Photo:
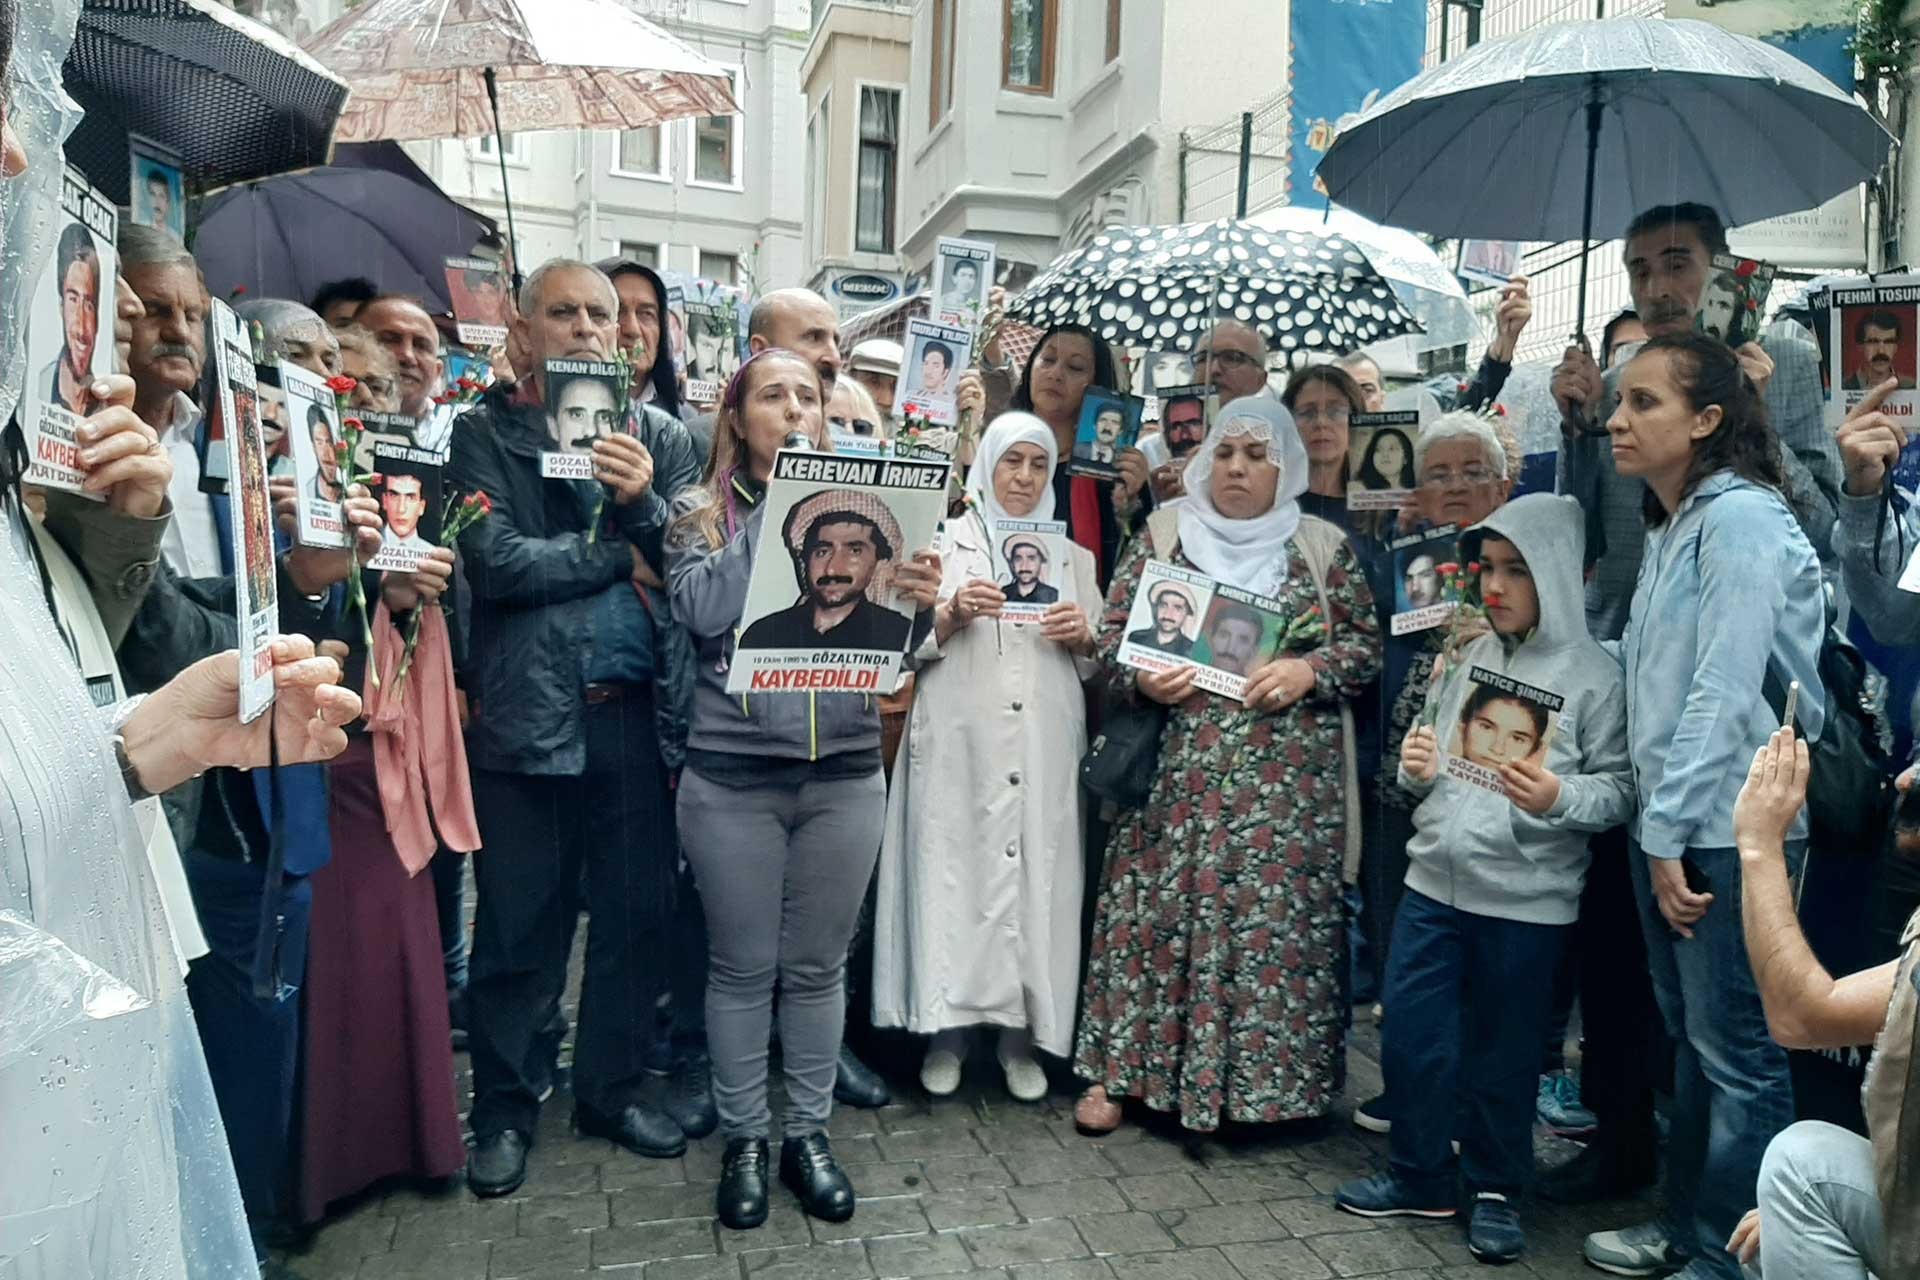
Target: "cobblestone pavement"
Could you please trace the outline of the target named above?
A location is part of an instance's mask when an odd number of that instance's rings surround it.
[[[721,1151],[718,1136],[694,1144],[681,1160],[646,1160],[567,1132],[570,1100],[563,1091],[545,1106],[526,1186],[512,1197],[482,1203],[458,1185],[433,1194],[411,1189],[372,1194],[330,1221],[305,1252],[286,1258],[286,1275],[308,1280],[550,1280],[603,1270],[644,1280],[866,1280],[968,1273],[968,1280],[1309,1280],[1320,1277],[1454,1278],[1495,1274],[1473,1262],[1457,1224],[1372,1223],[1334,1211],[1330,1194],[1339,1183],[1384,1161],[1385,1140],[1361,1134],[1346,1120],[1351,1104],[1378,1092],[1377,1033],[1370,1025],[1355,1030],[1347,1103],[1324,1131],[1313,1136],[1186,1144],[1132,1124],[1097,1142],[1075,1132],[1067,1092],[1030,1107],[1007,1099],[990,1057],[970,1062],[968,1084],[957,1097],[929,1103],[916,1086],[898,1087],[902,1102],[876,1113],[838,1107],[829,1132],[861,1195],[856,1217],[841,1226],[808,1220],[777,1183],[769,1223],[752,1232],[724,1232],[711,1217]],[[1542,1204],[1526,1211],[1529,1254],[1502,1277],[1597,1277],[1578,1258],[1583,1233],[1648,1218],[1652,1205],[1643,1201],[1568,1210]]]

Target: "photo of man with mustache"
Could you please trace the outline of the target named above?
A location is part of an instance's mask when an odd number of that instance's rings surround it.
[[[1153,619],[1153,627],[1136,630],[1128,634],[1127,641],[1132,644],[1179,656],[1190,656],[1196,640],[1185,631],[1198,609],[1193,596],[1186,587],[1174,582],[1161,582],[1152,588],[1149,594],[1149,605]]]
[[[1044,581],[1049,558],[1044,543],[1029,534],[1015,534],[1007,539],[1003,547],[1003,557],[1011,574],[1005,597],[1010,604],[1054,604],[1060,599],[1058,589]]]
[[[1853,372],[1844,381],[1844,390],[1869,390],[1892,378],[1897,378],[1901,390],[1913,389],[1916,383],[1911,361],[1903,368],[1895,369],[1906,330],[1901,316],[1889,309],[1875,309],[1860,317],[1853,325]]]
[[[1249,676],[1259,663],[1261,642],[1266,627],[1261,615],[1250,606],[1236,601],[1217,599],[1206,622],[1207,664],[1220,670],[1243,677]]]
[[[747,627],[738,644],[739,649],[862,650],[904,651],[913,622],[909,617],[874,601],[890,592],[893,569],[900,555],[901,533],[892,513],[872,494],[848,490],[827,490],[796,504],[787,518],[783,538],[793,559],[801,597],[790,607],[765,616]]]

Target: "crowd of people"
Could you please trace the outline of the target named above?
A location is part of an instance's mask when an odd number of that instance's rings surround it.
[[[1273,370],[1263,332],[1227,318],[1196,336],[1192,375],[1218,393],[1210,419],[1167,413],[1164,463],[1125,448],[1109,481],[1068,465],[1086,397],[1126,389],[1126,357],[1085,326],[1054,326],[1016,369],[992,341],[955,380],[958,405],[985,425],[932,545],[888,549],[908,680],[885,693],[728,692],[756,555],[862,555],[762,528],[777,453],[890,433],[899,344],[841,349],[834,307],[803,288],[757,299],[742,360],[710,407],[694,404],[662,338],[668,290],[646,264],[552,259],[527,274],[485,392],[448,395],[449,316],[349,277],[309,300],[249,299],[257,359],[326,377],[353,408],[412,419],[412,447],[443,459],[447,494],[487,506],[447,547],[418,535],[421,491],[348,484],[327,423],[306,424],[351,545],[319,550],[291,539],[298,480],[276,468],[274,711],[240,723],[231,507],[202,484],[208,298],[192,253],[166,230],[122,229],[116,328],[124,372],[92,386],[79,454],[88,496],[23,485],[24,438],[10,427],[0,569],[0,1148],[25,1175],[0,1185],[0,1259],[36,1275],[237,1274],[386,1180],[455,1178],[483,1198],[520,1190],[545,1103],[568,1093],[574,1129],[652,1159],[722,1134],[715,1217],[735,1231],[765,1223],[775,1174],[814,1218],[853,1217],[858,1193],[827,1136],[833,1105],[885,1106],[896,1087],[862,1060],[869,1026],[917,1036],[920,1087],[954,1094],[983,1030],[1007,1094],[1024,1103],[1070,1087],[1082,1132],[1153,1123],[1198,1135],[1266,1127],[1313,1140],[1340,1110],[1389,1140],[1381,1171],[1338,1188],[1336,1206],[1363,1217],[1458,1218],[1482,1262],[1522,1257],[1527,1198],[1598,1202],[1665,1179],[1662,1217],[1590,1235],[1587,1261],[1617,1275],[1920,1275],[1904,1098],[1914,1037],[1912,877],[1884,876],[1873,965],[1829,977],[1796,916],[1796,884],[1823,849],[1805,814],[1812,744],[1845,724],[1825,677],[1842,606],[1887,647],[1920,645],[1920,598],[1896,583],[1920,536],[1920,510],[1886,483],[1908,433],[1875,392],[1831,432],[1811,339],[1789,322],[1735,351],[1694,329],[1724,229],[1710,208],[1653,208],[1622,231],[1635,306],[1553,372],[1564,423],[1557,492],[1515,493],[1521,457],[1495,405],[1531,310],[1524,278],[1503,290],[1488,353],[1442,412],[1353,458],[1351,426],[1393,391],[1362,351]],[[622,359],[631,382],[616,430],[591,433],[592,480],[549,479],[548,361]],[[1289,621],[1266,654],[1257,612],[1220,610],[1206,644],[1245,683],[1236,698],[1197,682],[1193,664],[1136,670],[1122,648],[1191,651],[1194,597],[1159,591],[1143,631],[1128,622],[1155,564],[1234,590]],[[1865,1045],[1882,1038],[1857,1125],[1809,1118],[1787,1051]],[[1148,779],[1133,803],[1081,787],[1082,761],[1133,741]],[[1385,1094],[1347,1099],[1354,1009],[1381,1021]],[[1400,633],[1394,600],[1430,605],[1447,583],[1460,605],[1445,625]],[[1414,495],[1398,512],[1349,508],[1351,471]],[[1040,540],[997,546],[1003,522],[1063,521],[1062,564]],[[1537,1123],[1584,1140],[1572,1164],[1535,1169]],[[587,916],[576,1026],[568,1023],[567,963]],[[1394,558],[1417,535],[1451,540],[1452,560]],[[394,541],[420,545],[411,571],[365,568]],[[471,1055],[472,1100],[455,1097],[454,1054]],[[1576,1002],[1584,1035],[1578,1074],[1564,1052]]]

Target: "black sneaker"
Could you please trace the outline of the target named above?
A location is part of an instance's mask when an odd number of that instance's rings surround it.
[[[1516,1261],[1524,1253],[1525,1239],[1518,1213],[1505,1195],[1492,1192],[1479,1192],[1474,1196],[1468,1230],[1468,1248],[1475,1258],[1484,1263],[1502,1265]]]
[[[1390,1173],[1384,1172],[1367,1178],[1349,1181],[1337,1189],[1335,1199],[1339,1210],[1361,1217],[1378,1218],[1406,1216],[1433,1219],[1450,1219],[1457,1215],[1450,1194],[1429,1193],[1416,1189]]]
[[[1353,1125],[1365,1131],[1378,1134],[1390,1134],[1393,1122],[1387,1107],[1387,1096],[1382,1094],[1368,1100],[1355,1108],[1352,1117]]]

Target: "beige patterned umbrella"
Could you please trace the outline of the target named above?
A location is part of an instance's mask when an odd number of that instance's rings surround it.
[[[495,136],[506,196],[503,133],[579,128],[603,130],[642,128],[681,118],[738,113],[727,71],[615,0],[368,0],[307,41],[306,51],[349,84],[352,93],[334,134],[339,142]],[[507,200],[509,236],[513,236],[511,202]]]

